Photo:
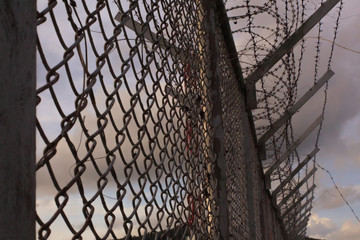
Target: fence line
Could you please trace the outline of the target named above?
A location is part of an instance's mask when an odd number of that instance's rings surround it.
[[[303,59],[306,55],[304,42],[284,56],[257,84],[257,110],[249,108],[247,79],[260,63],[305,22],[306,1],[267,1],[258,6],[256,2],[245,1],[243,5],[219,0],[175,1],[109,1],[37,0],[37,78],[36,103],[37,118],[36,123],[17,124],[18,130],[28,132],[18,126],[29,129],[36,124],[36,195],[36,233],[38,239],[50,239],[59,236],[69,239],[303,239],[312,206],[315,167],[310,160],[316,155],[317,148],[302,161],[296,148],[311,131],[307,130],[296,142],[293,117],[286,118],[284,125],[274,129],[275,121],[295,107],[300,79],[310,77],[302,75]],[[319,24],[315,55],[314,84],[319,83],[318,76],[323,69],[321,65],[320,35],[323,25]],[[326,94],[321,118],[308,129],[312,130],[321,122],[315,145],[317,147],[326,101]],[[274,20],[276,29],[257,22],[261,18]],[[247,41],[242,49],[235,44],[239,33],[244,35],[241,41]],[[29,72],[35,68],[31,55],[25,65]],[[31,118],[35,111],[30,105],[22,113]],[[265,161],[259,161],[258,151],[266,150]],[[273,133],[266,140],[257,142],[270,129]],[[327,68],[329,74],[333,49],[332,45]],[[15,188],[20,191],[34,197],[33,192]],[[334,40],[336,37],[340,18],[336,22]],[[21,186],[34,186],[30,177],[27,183]],[[29,135],[26,143],[31,145],[33,137]],[[11,228],[0,236],[16,231]],[[19,24],[31,32],[31,27]],[[33,235],[30,230],[23,233]],[[324,5],[336,0],[328,0]]]

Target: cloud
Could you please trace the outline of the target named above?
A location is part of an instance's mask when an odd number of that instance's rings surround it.
[[[350,221],[346,221],[340,228],[330,219],[326,217],[320,217],[315,213],[313,213],[309,221],[307,228],[307,236],[319,239],[334,240],[360,240],[360,224]]]
[[[307,235],[314,237],[322,237],[336,230],[338,228],[337,227],[334,222],[333,222],[328,218],[322,218],[317,215],[318,214],[313,213],[310,218],[307,229]]]
[[[346,221],[342,226],[342,227],[334,232],[330,233],[331,234],[326,235],[326,239],[329,240],[359,240],[360,238],[360,223],[355,223],[351,221]]]
[[[333,188],[327,188],[325,189],[320,191],[318,199],[314,202],[314,208],[317,210],[332,209],[341,207],[342,206],[346,204],[339,194],[335,187],[331,187]],[[350,204],[353,203],[360,201],[360,187],[358,186],[349,186],[347,187],[339,187],[340,190],[345,198]]]

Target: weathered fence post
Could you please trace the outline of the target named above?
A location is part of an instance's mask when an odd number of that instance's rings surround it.
[[[215,156],[215,172],[214,172],[217,183],[216,190],[214,194],[215,199],[218,209],[217,213],[218,215],[218,221],[217,219],[219,234],[219,239],[229,239],[229,214],[227,189],[226,168],[225,145],[224,141],[225,137],[223,118],[223,111],[221,89],[220,65],[219,48],[219,43],[217,31],[218,27],[216,7],[216,2],[213,0],[202,0],[202,8],[204,12],[204,25],[206,48],[206,60],[207,68],[206,76],[208,79],[209,85],[210,103],[212,107],[210,121],[213,133],[212,143],[211,143]]]
[[[1,80],[0,89],[0,201],[0,239],[35,239],[35,116],[35,98],[36,50],[36,0],[0,0],[0,76]]]

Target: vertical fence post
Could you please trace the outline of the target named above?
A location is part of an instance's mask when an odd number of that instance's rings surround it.
[[[35,116],[35,97],[36,85],[35,76],[36,66],[35,62],[36,56],[36,0],[0,0],[0,76],[1,80],[0,89],[0,201],[0,239],[12,240],[19,239],[35,239]]]
[[[226,181],[226,163],[224,137],[225,138],[222,112],[221,81],[219,64],[220,60],[219,57],[219,43],[217,34],[218,24],[217,20],[216,3],[214,0],[201,0],[202,8],[204,12],[204,26],[205,30],[207,47],[206,50],[207,77],[210,84],[209,95],[210,93],[210,104],[212,105],[211,118],[210,122],[213,133],[212,147],[215,155],[215,176],[217,183],[215,194],[214,194],[217,206],[219,239],[229,239],[229,226],[228,201]]]

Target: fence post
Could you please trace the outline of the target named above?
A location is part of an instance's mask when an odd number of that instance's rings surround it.
[[[229,216],[228,199],[226,182],[226,162],[225,153],[223,116],[222,114],[223,110],[221,92],[221,83],[219,63],[220,62],[219,55],[219,42],[217,34],[218,25],[216,7],[216,2],[213,0],[202,0],[201,2],[204,13],[204,27],[206,39],[205,40],[207,48],[206,49],[206,58],[207,70],[206,75],[210,84],[209,92],[210,96],[210,103],[212,107],[210,124],[213,132],[212,145],[213,151],[215,155],[215,163],[214,172],[217,183],[216,190],[214,194],[217,206],[217,212],[218,220],[217,220],[219,235],[219,239],[229,239]]]
[[[35,62],[36,56],[36,0],[0,0],[0,70],[1,81],[0,88],[0,180],[0,239],[10,240],[14,239],[35,239],[35,122],[35,116],[36,66]]]

